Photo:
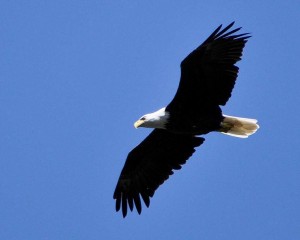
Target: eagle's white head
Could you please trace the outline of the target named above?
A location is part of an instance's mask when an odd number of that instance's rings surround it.
[[[137,121],[134,123],[134,127],[136,128],[140,127],[151,128],[159,128],[163,129],[167,128],[165,126],[167,122],[169,117],[169,113],[165,111],[165,107],[164,107],[155,112],[147,114],[143,116]]]

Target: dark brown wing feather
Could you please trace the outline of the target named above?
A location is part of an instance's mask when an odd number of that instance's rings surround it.
[[[168,106],[166,110],[178,109],[178,108],[187,110],[191,109],[199,111],[203,108],[215,105],[225,105],[228,100],[229,99],[237,77],[239,68],[234,64],[241,59],[243,49],[248,38],[250,37],[248,33],[233,35],[241,29],[240,27],[230,31],[228,30],[233,26],[234,22],[233,22],[222,30],[222,24],[197,48],[184,59],[181,64],[181,78],[177,92],[174,98]]]
[[[155,129],[148,137],[129,153],[118,181],[113,197],[116,201],[116,211],[118,211],[122,208],[123,217],[126,217],[128,205],[132,212],[134,205],[140,215],[142,209],[140,197],[142,198],[146,206],[149,207],[150,201],[150,197],[153,197],[155,190],[172,174],[174,169],[178,170],[194,152],[196,147],[202,144],[204,140],[203,138],[189,135],[180,135],[171,133],[165,130]]]

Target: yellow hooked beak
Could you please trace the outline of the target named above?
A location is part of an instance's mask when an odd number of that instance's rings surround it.
[[[134,127],[137,128],[142,125],[145,121],[146,120],[139,120],[134,123]]]

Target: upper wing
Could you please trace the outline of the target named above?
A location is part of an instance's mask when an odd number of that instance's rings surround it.
[[[178,170],[195,151],[195,147],[199,146],[203,143],[204,139],[200,137],[196,137],[191,135],[181,135],[171,133],[165,130],[155,129],[150,135],[129,153],[117,184],[113,197],[116,201],[116,211],[119,211],[122,205],[123,218],[127,213],[127,204],[132,212],[134,204],[139,214],[141,213],[141,206],[140,195],[142,198],[146,206],[149,207],[150,201],[150,197],[153,197],[155,191],[164,181],[168,179],[169,175],[173,174],[173,169]]]
[[[237,28],[233,30],[228,30],[233,26],[234,22],[222,29],[222,24],[197,48],[186,57],[181,63],[181,78],[177,92],[174,98],[168,107],[169,109],[173,107],[179,107],[183,108],[187,105],[191,107],[202,107],[208,105],[225,105],[228,100],[229,99],[237,77],[239,68],[234,64],[241,59],[243,49],[248,38],[250,37],[248,33],[233,35],[242,28]]]

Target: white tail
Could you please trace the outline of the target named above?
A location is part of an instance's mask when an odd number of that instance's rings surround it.
[[[246,138],[251,135],[255,133],[259,128],[259,126],[256,119],[252,119],[236,117],[232,116],[223,115],[224,119],[222,123],[221,122],[221,127],[220,132],[225,134],[228,135],[241,138]]]

